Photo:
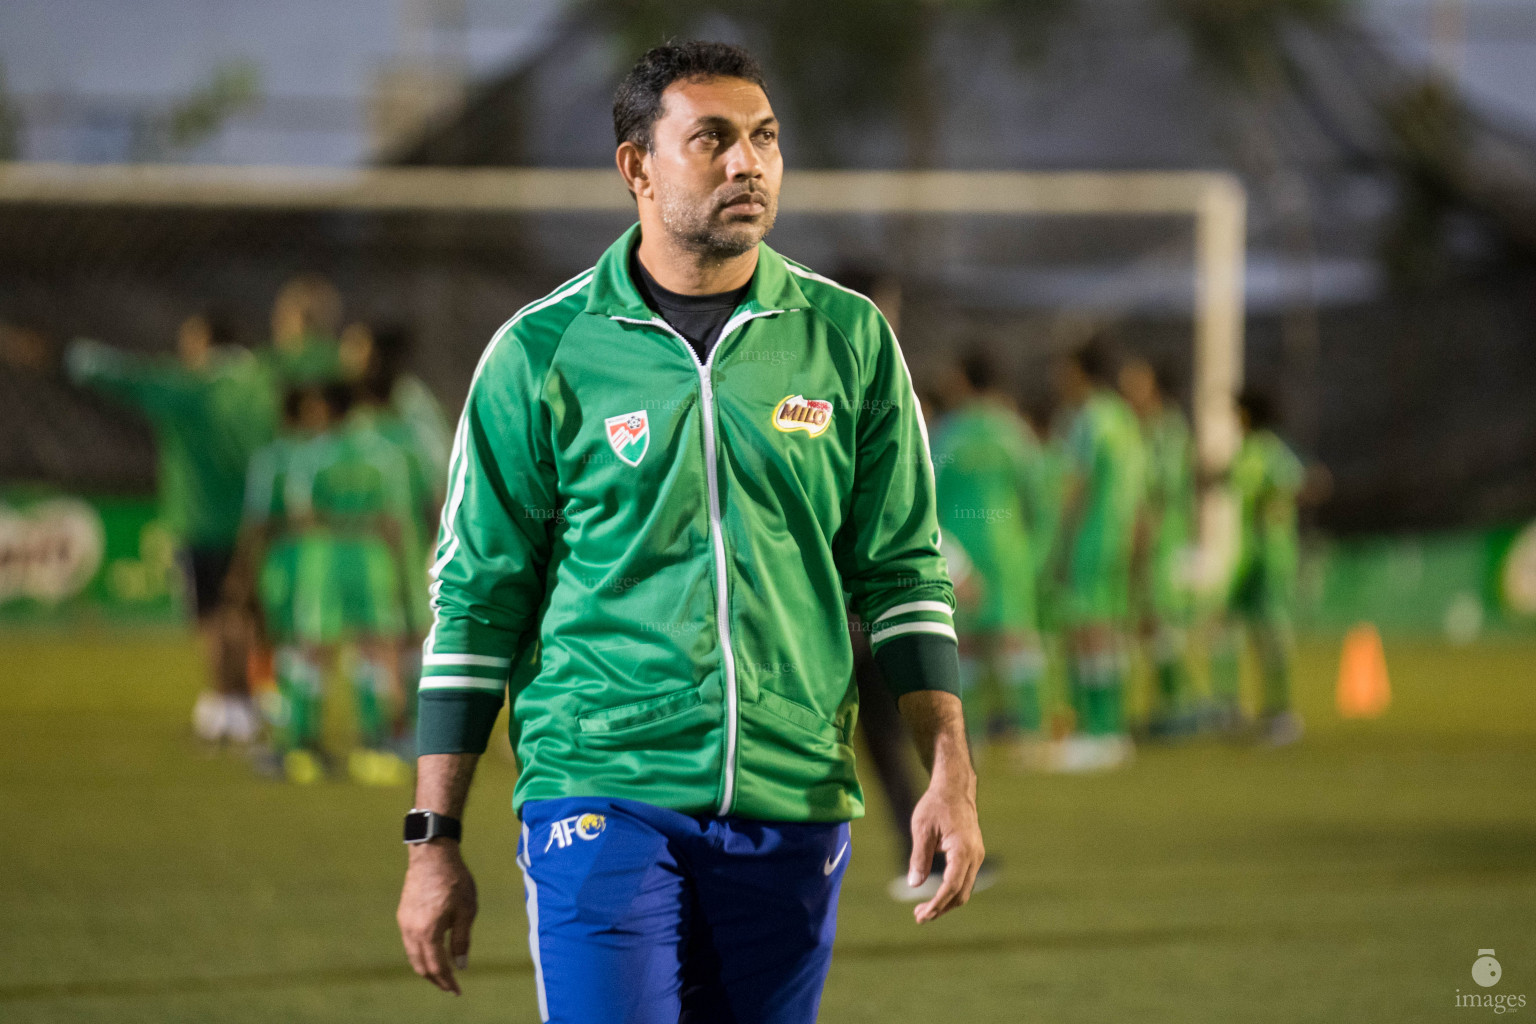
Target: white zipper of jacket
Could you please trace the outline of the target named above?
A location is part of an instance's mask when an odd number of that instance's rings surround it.
[[[717,627],[725,676],[727,723],[722,795],[717,814],[728,814],[734,801],[739,722],[739,697],[729,624],[728,577],[719,498],[718,467],[713,391],[710,373],[714,357],[732,332],[750,320],[784,311],[768,310],[738,314],[727,322],[706,361],[700,362],[696,352],[686,339],[660,316],[648,321],[623,317],[611,318],[620,321],[660,327],[681,344],[697,370],[701,385],[706,454],[706,477],[711,540],[716,572],[717,608]]]

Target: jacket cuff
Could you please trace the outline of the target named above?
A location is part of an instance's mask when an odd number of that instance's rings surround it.
[[[440,754],[481,754],[486,750],[491,732],[502,707],[503,697],[502,692],[422,689],[418,695],[417,755]]]
[[[950,637],[930,632],[910,632],[892,638],[875,650],[875,659],[893,696],[899,698],[907,693],[923,690],[938,690],[959,696],[958,646]]]

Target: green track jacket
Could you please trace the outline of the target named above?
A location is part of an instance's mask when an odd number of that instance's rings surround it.
[[[872,302],[762,247],[752,285],[705,363],[641,298],[627,271],[638,225],[617,240],[596,265],[514,316],[492,339],[475,373],[456,434],[432,587],[435,621],[425,646],[419,725],[421,753],[483,752],[505,692],[511,691],[513,740],[522,768],[513,802],[583,795],[634,799],[682,811],[789,821],[843,821],[863,813],[852,742],[857,707],[844,598],[869,625],[875,649],[898,637],[921,637],[913,657],[954,660],[953,590],[942,558],[926,432],[897,340]]]

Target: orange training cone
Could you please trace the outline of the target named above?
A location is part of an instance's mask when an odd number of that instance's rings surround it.
[[[1377,629],[1368,622],[1354,627],[1346,634],[1343,646],[1336,693],[1338,711],[1343,718],[1375,718],[1384,713],[1390,703],[1391,693],[1383,646]]]

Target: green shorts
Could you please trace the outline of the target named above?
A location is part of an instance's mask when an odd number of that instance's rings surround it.
[[[318,532],[299,541],[295,577],[293,605],[294,634],[302,643],[327,644],[360,638],[395,640],[404,635],[406,623],[402,601],[398,567],[388,544],[372,536],[352,537]]]
[[[1072,547],[1063,588],[1058,600],[1060,617],[1066,626],[1082,626],[1102,624],[1123,624],[1129,620],[1131,608],[1131,546],[1128,538],[1120,539],[1098,535],[1082,535]]]
[[[1155,550],[1146,569],[1146,578],[1138,582],[1137,609],[1139,614],[1156,622],[1172,625],[1186,624],[1192,618],[1195,604],[1193,591],[1188,581],[1187,568],[1188,556],[1184,549]]]
[[[258,598],[261,606],[266,633],[270,639],[279,642],[291,639],[294,631],[293,599],[299,547],[294,539],[285,537],[278,540],[268,547],[258,575]]]
[[[963,530],[953,530],[954,537],[970,557],[973,577],[980,595],[974,607],[957,606],[954,619],[957,632],[963,633],[1038,631],[1039,623],[1034,568],[1027,549],[1015,544],[997,545],[984,536],[969,535]]]

